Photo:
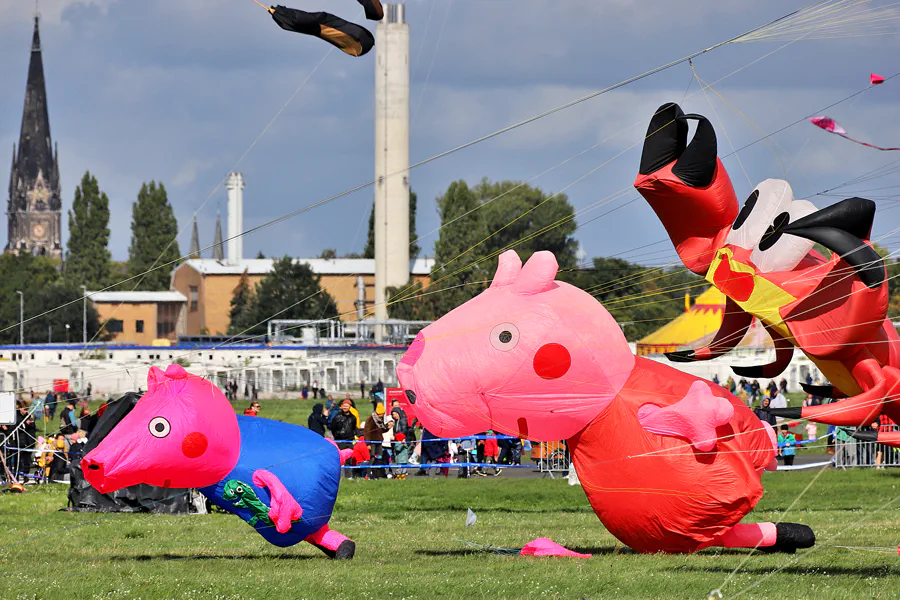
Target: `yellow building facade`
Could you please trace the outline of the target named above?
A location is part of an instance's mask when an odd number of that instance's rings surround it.
[[[243,273],[247,273],[248,281],[252,289],[273,267],[274,259],[244,259],[235,264],[213,259],[190,259],[176,268],[172,275],[171,288],[186,297],[185,335],[225,335],[230,322],[231,299]],[[309,265],[320,278],[320,286],[334,298],[340,318],[344,321],[356,321],[358,317],[357,301],[360,297],[360,284],[368,311],[374,303],[374,277],[375,265],[373,259],[295,259],[299,262]],[[434,263],[433,259],[416,259],[410,262],[410,276],[426,288],[430,280],[429,276]]]
[[[87,292],[88,300],[93,303],[97,311],[105,333],[115,342],[133,343],[148,346],[158,339],[177,340],[177,336],[185,334],[186,324],[186,309],[187,297],[176,291],[148,292],[133,291],[135,292]]]

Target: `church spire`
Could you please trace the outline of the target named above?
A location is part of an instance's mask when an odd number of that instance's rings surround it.
[[[58,163],[51,138],[48,107],[40,32],[40,15],[36,12],[35,17],[19,142],[14,154],[9,186],[8,216],[9,222],[8,251],[25,251],[48,255],[60,258],[62,254],[60,237],[61,225],[61,196]]]
[[[201,258],[200,250],[199,237],[196,214],[193,219],[193,228],[189,256],[191,258]]]
[[[45,181],[52,188],[57,181],[50,128],[47,98],[39,27],[40,17],[36,14],[34,18],[34,27],[29,68],[27,78],[25,97],[18,149],[17,175],[24,179],[26,183],[33,183],[41,172]]]
[[[217,219],[215,228],[215,232],[212,256],[214,260],[220,261],[224,260],[224,251],[222,231],[221,218],[217,211]]]

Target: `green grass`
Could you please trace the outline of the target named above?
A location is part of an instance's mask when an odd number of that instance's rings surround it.
[[[897,547],[900,524],[894,501],[900,494],[900,471],[826,471],[788,513],[787,520],[811,525],[819,536],[817,548],[792,555],[750,555],[745,551],[705,551],[691,556],[637,555],[625,550],[602,526],[590,509],[582,491],[559,480],[490,478],[471,481],[413,478],[403,481],[344,481],[331,525],[357,541],[357,556],[350,562],[331,561],[306,543],[285,550],[269,545],[239,518],[225,514],[171,516],[138,514],[95,514],[58,512],[65,504],[65,486],[44,486],[21,495],[0,494],[0,598],[7,600],[33,598],[255,599],[280,598],[463,598],[614,598],[705,599],[711,589],[721,587],[737,567],[737,573],[722,590],[725,598],[829,599],[896,598],[900,584],[900,560],[898,553],[840,549],[835,545]],[[767,492],[751,519],[778,520],[816,475],[815,471],[765,474]],[[569,547],[595,553],[589,560],[520,557],[474,552],[456,539],[505,547],[517,547],[543,535]],[[464,527],[465,511],[471,506],[479,520],[473,528]]]

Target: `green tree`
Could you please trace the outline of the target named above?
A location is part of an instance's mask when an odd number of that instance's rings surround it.
[[[64,267],[66,279],[74,285],[85,285],[90,289],[100,289],[109,279],[109,264],[111,257],[108,247],[110,234],[109,225],[109,201],[107,195],[100,191],[97,179],[87,171],[81,181],[81,185],[76,188],[72,208],[68,212],[68,221],[69,237]]]
[[[319,256],[320,259],[333,259],[337,258],[337,253],[336,249],[331,248],[327,248],[322,250]]]
[[[413,258],[417,257],[421,249],[417,241],[416,228],[417,196],[415,192],[410,189],[409,198],[409,227],[410,249],[410,257]],[[365,258],[373,259],[375,254],[374,246],[375,242],[374,230],[375,220],[374,202],[370,212],[367,241],[362,257]]]
[[[69,342],[82,342],[83,316],[83,293],[80,286],[64,280],[56,282],[34,291],[33,300],[27,300],[26,318],[31,315],[43,315],[25,324],[26,341],[43,342],[48,340],[48,334],[52,334],[50,339],[57,343],[66,341],[66,324],[70,325],[69,334]],[[87,315],[87,339],[91,341],[100,330],[101,326],[98,312],[89,298],[86,305]]]
[[[484,256],[510,248],[515,249],[524,262],[536,251],[547,250],[554,254],[561,269],[574,268],[577,263],[578,242],[573,237],[576,227],[574,210],[565,194],[546,195],[540,188],[513,181],[490,182],[486,177],[472,190],[481,206],[482,219],[490,236],[479,249],[479,254]]]
[[[144,290],[168,290],[170,285],[170,274],[173,268],[172,262],[181,257],[177,241],[178,228],[173,209],[168,200],[166,190],[161,182],[158,186],[154,180],[150,184],[144,183],[133,206],[131,245],[129,249],[128,274],[132,277],[142,275],[143,279],[139,287]]]
[[[245,268],[240,278],[237,286],[235,287],[231,301],[230,318],[228,331],[228,335],[234,335],[242,332],[248,327],[252,326],[254,323],[249,322],[252,317],[250,313],[253,297],[253,291],[250,286],[248,272]]]
[[[703,279],[681,267],[666,270],[652,269],[618,258],[593,258],[592,267],[561,271],[558,278],[572,284],[593,295],[610,313],[617,322],[623,325],[626,338],[630,341],[636,341],[661,327],[684,312],[684,292],[697,295],[706,289]]]
[[[20,300],[16,291],[22,291],[24,299],[24,337],[26,342],[39,343],[48,340],[48,328],[52,328],[52,339],[57,342],[65,340],[65,324],[70,324],[70,339],[80,341],[82,337],[82,326],[83,294],[81,289],[74,284],[62,280],[56,266],[57,262],[46,257],[36,257],[29,254],[2,254],[0,258],[0,321],[3,325],[0,332],[0,343],[19,343],[19,320]],[[92,337],[99,329],[98,313],[88,301],[88,339]]]
[[[338,316],[336,304],[333,298],[320,287],[320,278],[308,265],[296,262],[289,257],[285,257],[274,261],[273,268],[257,285],[249,306],[245,312],[249,317],[246,325],[239,330],[249,329],[248,334],[261,335],[267,332],[267,321],[274,319],[319,319],[334,318]]]
[[[420,314],[438,318],[481,292],[493,272],[494,262],[484,259],[483,247],[476,245],[487,236],[482,212],[478,210],[479,200],[465,182],[460,180],[451,184],[445,194],[437,199],[437,206],[442,225],[438,239],[435,244],[435,266],[429,292],[434,292],[420,298],[428,308],[417,309]]]

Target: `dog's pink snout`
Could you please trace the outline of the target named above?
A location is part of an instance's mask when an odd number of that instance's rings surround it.
[[[414,366],[423,353],[425,344],[423,335],[420,331],[399,363],[405,364],[411,367]]]

